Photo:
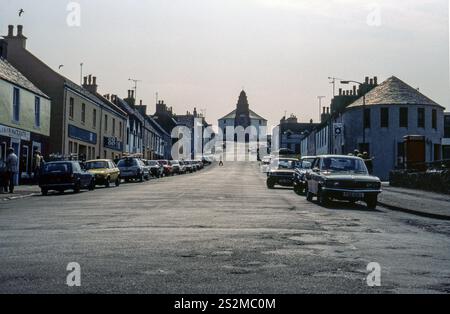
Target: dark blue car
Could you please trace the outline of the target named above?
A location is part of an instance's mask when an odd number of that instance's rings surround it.
[[[44,165],[39,178],[39,185],[43,195],[47,195],[50,190],[62,193],[67,190],[72,190],[76,193],[79,193],[83,189],[89,190],[91,191],[95,189],[95,179],[93,175],[83,170],[78,161],[58,161],[56,162],[49,162]]]

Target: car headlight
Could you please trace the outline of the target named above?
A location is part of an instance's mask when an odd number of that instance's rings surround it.
[[[340,186],[340,182],[336,181],[326,181],[325,184],[326,187],[331,187],[329,188],[338,187]]]

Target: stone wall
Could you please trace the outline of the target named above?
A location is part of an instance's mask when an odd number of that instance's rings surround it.
[[[440,170],[424,172],[410,172],[403,170],[399,170],[391,171],[390,176],[390,185],[394,187],[400,187],[424,190],[429,191],[441,193],[450,194],[450,170],[446,169],[447,170]]]

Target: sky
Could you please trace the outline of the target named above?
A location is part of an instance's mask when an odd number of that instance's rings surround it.
[[[251,109],[266,118],[270,125],[276,125],[285,114],[295,114],[300,121],[318,120],[319,114],[318,96],[326,96],[323,105],[330,104],[333,92],[328,77],[360,81],[366,76],[378,76],[380,82],[395,75],[450,110],[449,51],[449,15],[448,0],[215,0],[87,0],[71,1],[79,5],[79,11],[67,0],[0,0],[0,34],[6,34],[8,24],[23,24],[29,50],[56,70],[62,64],[61,73],[76,82],[80,80],[80,63],[84,62],[83,73],[96,75],[100,93],[125,97],[133,85],[128,78],[139,79],[137,97],[149,106],[148,114],[155,111],[156,93],[179,115],[196,109],[205,113],[209,123],[216,124],[218,119],[234,110],[241,90],[246,90]],[[26,11],[19,19],[18,12],[21,7]]]

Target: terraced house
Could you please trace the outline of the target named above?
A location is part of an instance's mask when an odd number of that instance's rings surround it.
[[[27,38],[23,35],[22,27],[18,26],[17,36],[13,34],[14,26],[9,26],[8,35],[1,41],[6,47],[6,58],[30,80],[36,86],[52,99],[50,138],[50,147],[49,151],[55,154],[66,156],[70,154],[78,156],[82,159],[92,159],[97,157],[108,158],[120,157],[123,152],[124,129],[126,124],[126,115],[112,104],[107,103],[94,94],[96,90],[96,83],[95,78],[85,82],[85,88],[81,87],[52,69],[26,49]]]
[[[20,159],[19,168],[20,176],[25,179],[30,177],[33,170],[33,158],[34,152],[39,151],[44,154],[48,152],[49,146],[50,124],[50,117],[51,103],[50,98],[39,89],[7,61],[0,57],[0,159],[5,160],[6,156],[6,152],[9,147],[13,147],[17,155]],[[19,178],[15,178],[17,183]]]

